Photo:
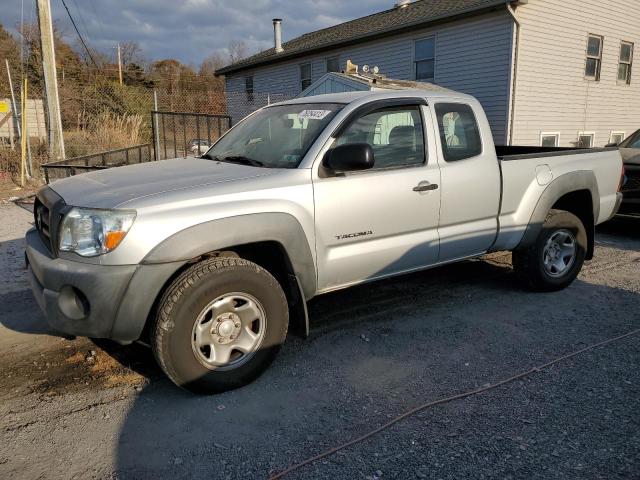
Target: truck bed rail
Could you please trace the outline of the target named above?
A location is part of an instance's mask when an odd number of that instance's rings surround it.
[[[619,148],[615,147],[589,148],[577,147],[553,147],[531,146],[513,146],[495,145],[496,154],[499,160],[506,161],[530,158],[535,157],[545,157],[593,153],[616,150]]]

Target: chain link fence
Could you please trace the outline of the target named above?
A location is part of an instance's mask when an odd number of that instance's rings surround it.
[[[264,106],[289,99],[296,95],[263,93],[229,92],[204,86],[202,82],[192,85],[182,83],[179,88],[156,89],[149,85],[120,85],[117,81],[97,79],[86,83],[71,82],[61,78],[59,82],[60,104],[66,159],[73,159],[138,145],[151,144],[154,160],[201,154],[231,126],[247,115]],[[50,161],[47,151],[47,122],[46,101],[43,82],[36,82],[28,87],[27,130],[29,141],[27,145],[34,177],[45,178],[40,165]],[[19,79],[14,85],[18,114],[17,122],[9,91],[0,91],[0,101],[5,107],[0,106],[0,170],[15,176],[20,171],[20,94]],[[179,113],[183,115],[153,115],[152,112]]]

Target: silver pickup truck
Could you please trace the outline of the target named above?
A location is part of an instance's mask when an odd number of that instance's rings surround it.
[[[259,376],[274,359],[289,330],[308,334],[307,301],[315,296],[353,285],[475,257],[494,251],[513,251],[513,267],[530,288],[546,292],[568,287],[594,252],[594,226],[611,218],[619,207],[622,160],[616,148],[585,150],[531,147],[494,147],[488,121],[478,101],[461,93],[418,90],[343,93],[298,99],[262,108],[234,126],[200,158],[177,159],[99,171],[61,180],[39,191],[34,209],[35,228],[26,233],[26,254],[33,292],[52,327],[69,335],[110,338],[123,343],[139,340],[149,342],[161,367],[175,384],[197,392],[218,392],[242,386]]]

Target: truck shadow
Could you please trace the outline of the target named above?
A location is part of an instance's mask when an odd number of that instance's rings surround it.
[[[640,318],[635,314],[640,297],[637,292],[592,283],[582,278],[563,292],[540,294],[527,292],[516,285],[508,254],[499,254],[351,288],[318,297],[309,303],[312,326],[310,339],[288,338],[276,361],[264,375],[246,387],[215,396],[199,397],[174,387],[157,368],[149,350],[139,345],[121,346],[104,340],[96,343],[120,363],[148,380],[118,426],[114,467],[117,478],[265,478],[268,473],[354,436],[425,400],[448,396],[526,369],[558,355],[637,328]],[[19,286],[0,297],[0,324],[18,332],[56,334],[48,329],[29,291]],[[596,238],[622,254],[624,250],[638,250],[637,236],[627,235],[625,230],[607,230]],[[437,414],[454,422],[448,409]],[[563,471],[564,465],[557,463],[553,468]],[[509,433],[520,435],[519,426]]]
[[[213,396],[195,396],[174,387],[164,377],[147,385],[128,412],[120,430],[118,441],[117,474],[119,478],[159,477],[188,478],[265,478],[271,473],[385,422],[391,416],[423,401],[447,396],[531,367],[559,355],[638,327],[638,319],[627,315],[640,298],[637,293],[578,280],[564,292],[540,294],[527,292],[516,286],[508,255],[497,255],[326,294],[310,302],[313,335],[306,341],[290,337],[274,363],[263,376],[244,388]],[[506,434],[521,435],[517,424]],[[437,415],[455,421],[445,409]],[[336,465],[353,460],[342,456]]]
[[[611,220],[598,226],[596,230],[596,245],[601,246],[627,250],[638,250],[637,243],[635,244],[632,242],[640,240],[640,217],[635,218],[629,217],[616,216]]]

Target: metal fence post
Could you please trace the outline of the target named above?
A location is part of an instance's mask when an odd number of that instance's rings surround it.
[[[200,134],[199,115],[196,115],[196,125],[197,141],[198,153],[198,157],[200,154],[200,148],[201,144],[200,139]]]
[[[153,109],[151,113],[152,135],[152,139],[154,146],[154,160],[157,161],[158,146],[158,141],[157,137],[158,133],[156,125],[156,117],[155,112]]]
[[[154,88],[153,96],[154,100],[154,108],[152,114],[152,125],[154,133],[153,141],[154,147],[154,158],[156,162],[158,160],[160,145],[159,134],[157,122],[158,102],[157,96],[157,92]],[[165,154],[166,157],[166,151]]]
[[[186,116],[183,112],[182,116],[183,132],[183,136],[184,156],[186,159],[187,153],[187,149],[186,130]]]
[[[178,157],[177,152],[177,145],[176,126],[176,116],[174,115],[172,115],[173,136],[174,144],[174,158],[176,158]]]

